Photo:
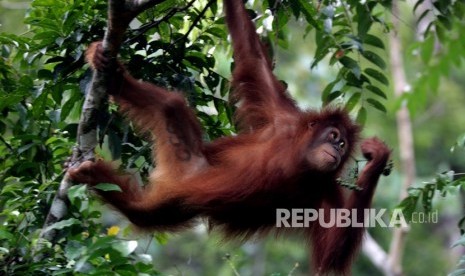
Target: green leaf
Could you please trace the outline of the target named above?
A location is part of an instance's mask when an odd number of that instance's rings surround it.
[[[435,29],[437,36],[439,39],[441,43],[448,44],[448,39],[447,32],[442,25],[436,24],[435,25]]]
[[[363,42],[366,44],[373,46],[378,48],[385,49],[385,47],[384,43],[381,39],[376,36],[369,34],[367,34],[364,38]]]
[[[35,7],[43,7],[48,8],[53,7],[58,9],[64,7],[65,4],[60,2],[61,1],[47,0],[36,0],[32,2],[32,6]]]
[[[365,107],[361,107],[357,114],[356,121],[359,125],[364,126],[366,122],[367,116],[366,108]]]
[[[58,23],[59,21],[49,18],[42,18],[36,17],[34,18],[32,17],[25,20],[27,23],[35,26],[42,27],[45,31],[45,33],[55,33],[59,35],[61,31],[60,27],[61,27]],[[41,34],[41,32],[38,32],[37,35]]]
[[[305,18],[307,22],[315,28],[317,29],[321,29],[321,28],[318,23],[314,18],[318,13],[313,5],[309,2],[305,0],[299,0],[299,3],[302,8],[301,12],[303,13]]]
[[[443,64],[440,63],[440,67],[443,67],[441,68],[437,67],[433,69],[426,79],[427,82],[429,87],[428,87],[430,91],[434,91],[435,92],[438,90],[441,78],[441,74],[443,74],[449,70],[450,69],[449,65],[450,64],[446,62]],[[439,71],[433,70],[435,69],[439,69]]]
[[[169,239],[169,235],[165,232],[162,232],[154,234],[154,237],[159,244],[162,245],[166,245],[168,243]]]
[[[73,225],[77,225],[81,224],[80,220],[73,218],[69,218],[71,219],[63,220],[53,224],[45,229],[45,232],[47,232],[51,230],[61,230],[67,227],[69,227]]]
[[[350,71],[349,71],[344,75],[344,79],[346,80],[348,86],[352,86],[354,87],[361,88],[363,84],[366,79],[361,78],[356,76],[355,74]]]
[[[348,34],[346,36],[351,39],[348,41],[346,41],[341,44],[340,45],[341,48],[345,50],[355,49],[359,52],[363,52],[364,51],[362,42],[359,37]]]
[[[463,228],[465,221],[465,217],[462,217],[457,224],[458,228],[462,229],[463,231],[464,226]]]
[[[0,229],[0,240],[3,239],[9,240],[13,240],[14,239],[14,235],[11,233],[3,229]]]
[[[431,21],[428,25],[426,29],[425,28],[424,37],[430,36],[430,31],[431,29],[434,25],[434,21]]]
[[[415,13],[416,9],[426,0],[418,0],[414,6],[413,10]]]
[[[40,69],[37,74],[38,78],[46,80],[52,80],[53,78],[53,73],[49,70],[44,69]]]
[[[452,25],[453,25],[450,17],[445,16],[441,15],[440,15],[437,17],[439,21],[447,30],[451,30],[452,29]]]
[[[94,188],[99,190],[107,192],[110,191],[115,191],[122,192],[122,191],[121,187],[115,184],[109,183],[102,183],[95,185]]]
[[[383,104],[382,104],[378,101],[374,99],[370,98],[366,100],[368,101],[367,102],[375,108],[384,113],[388,112],[387,111]]]
[[[401,203],[395,208],[400,208],[404,214],[405,218],[407,218],[408,221],[411,221],[413,211],[414,212],[415,212],[418,200],[419,200],[419,197],[417,196],[409,196],[402,200]]]
[[[311,64],[311,69],[313,69],[329,52],[329,50],[332,45],[333,44],[329,41],[329,37],[326,36],[319,40],[317,35],[317,48],[315,54],[314,59]]]
[[[371,85],[367,85],[365,88],[369,90],[371,92],[385,99],[387,99],[387,97],[385,93],[379,88],[375,86]]]
[[[448,8],[451,3],[451,1],[449,0],[443,0],[441,1],[433,1],[433,5],[440,13],[444,15],[445,14],[449,14]]]
[[[337,78],[336,80],[330,83],[326,86],[322,92],[322,98],[323,102],[327,102],[326,101],[329,96],[329,95],[332,91],[334,87],[339,81]]]
[[[421,22],[422,19],[425,18],[426,14],[427,16],[428,14],[431,10],[428,9],[426,10],[418,17],[417,22],[417,23]]]
[[[86,196],[86,192],[87,188],[86,185],[82,184],[78,184],[80,185],[75,185],[71,187],[70,188],[68,191],[68,197],[70,201],[73,205],[76,205],[76,200],[80,198],[85,198]]]
[[[434,51],[435,41],[435,37],[433,36],[429,36],[422,42],[421,47],[420,55],[423,62],[423,63],[428,64],[429,64],[429,60],[430,61]]]
[[[353,73],[359,80],[361,75],[361,70],[357,62],[353,59],[347,56],[345,56],[341,58],[340,57],[339,61],[343,66],[351,70],[352,74]]]
[[[298,0],[291,0],[289,1],[292,12],[296,19],[299,18],[300,14],[302,8]]]
[[[206,32],[212,35],[221,39],[225,39],[227,36],[227,35],[224,29],[217,27],[214,27],[207,29]]]
[[[194,67],[194,69],[198,70],[204,68],[209,68],[213,67],[214,63],[214,59],[212,57],[208,57],[204,54],[200,52],[194,51],[190,51],[185,57],[184,61],[188,61],[188,66],[190,65]]]
[[[62,106],[60,116],[60,118],[63,122],[70,114],[70,113],[76,105],[81,105],[82,103],[80,100],[82,99],[82,95],[76,91],[72,91],[72,95],[71,96]]]
[[[368,60],[382,69],[386,69],[386,64],[385,62],[380,56],[375,53],[371,51],[365,50],[367,51],[362,52],[363,57],[364,57]]]
[[[338,90],[336,91],[334,91],[329,94],[325,101],[325,104],[329,104],[330,103],[337,98],[342,95],[342,92]]]
[[[278,9],[276,14],[275,15],[275,19],[273,22],[273,29],[278,30],[282,30],[284,26],[286,26],[290,18],[289,19],[289,14],[286,10],[282,9]],[[267,17],[263,18],[265,20],[266,18]]]
[[[47,108],[48,92],[50,90],[45,91],[44,89],[41,94],[35,99],[32,105],[33,105],[32,112],[34,118],[38,118],[43,115],[44,115],[45,109]]]
[[[364,70],[365,73],[371,77],[384,84],[387,86],[389,85],[389,82],[386,76],[382,73],[376,70],[371,68],[368,68]]]
[[[158,26],[158,30],[160,34],[161,38],[167,38],[171,37],[171,30],[170,25],[166,22],[162,21]]]
[[[345,106],[345,108],[347,111],[348,112],[352,111],[359,102],[361,97],[361,93],[359,92],[355,92],[350,98],[347,102]]]
[[[357,33],[358,37],[363,39],[371,27],[372,23],[371,16],[367,10],[366,9],[365,5],[361,4],[358,4],[356,9],[357,11]]]

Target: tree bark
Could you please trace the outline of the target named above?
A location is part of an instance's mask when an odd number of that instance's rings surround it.
[[[412,125],[409,111],[405,102],[403,103],[398,111],[396,115],[398,137],[399,143],[400,165],[399,167],[403,172],[405,178],[400,190],[399,199],[402,200],[408,196],[407,189],[413,184],[416,174],[414,148]],[[406,79],[405,71],[402,54],[403,52],[399,35],[395,32],[391,32],[389,37],[390,45],[390,59],[392,75],[392,81],[394,84],[394,95],[398,98],[407,92],[408,83]],[[405,236],[409,229],[400,227],[394,230],[390,246],[387,263],[389,270],[388,275],[402,275],[402,260],[405,242]],[[392,3],[392,21],[394,30],[399,30],[400,21],[399,20],[399,1],[395,0]]]

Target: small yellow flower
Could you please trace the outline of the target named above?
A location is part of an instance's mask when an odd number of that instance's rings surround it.
[[[110,236],[116,236],[119,232],[120,228],[117,226],[113,226],[107,229],[107,235]]]

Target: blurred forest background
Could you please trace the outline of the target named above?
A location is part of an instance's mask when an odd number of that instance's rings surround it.
[[[381,178],[374,201],[375,208],[402,209],[410,221],[412,212],[439,214],[437,223],[410,223],[408,228],[370,228],[369,237],[353,268],[353,275],[465,275],[463,268],[465,238],[463,231],[464,201],[461,176],[465,171],[465,65],[465,1],[388,1],[344,1],[266,0],[249,2],[248,7],[255,11],[257,30],[272,46],[277,76],[288,84],[289,91],[303,108],[319,108],[326,104],[344,105],[365,128],[362,136],[380,136],[393,150],[394,167],[390,176]],[[65,212],[50,226],[46,221],[52,206],[57,207],[55,197],[59,187],[63,187],[64,164],[72,154],[86,89],[91,81],[91,73],[82,56],[88,44],[102,39],[106,24],[106,2],[99,0],[32,1],[0,0],[0,275],[53,275],[58,274],[93,275],[307,275],[310,265],[306,247],[300,236],[269,238],[244,244],[222,243],[219,233],[208,234],[204,225],[178,235],[135,233],[124,220],[92,197],[83,184],[65,188]],[[142,13],[132,24],[120,53],[133,75],[165,86],[182,90],[197,109],[208,139],[234,133],[231,108],[227,104],[228,82],[232,59],[223,17],[221,1],[168,0]],[[98,156],[107,160],[114,159],[125,168],[140,172],[143,179],[151,167],[148,143],[136,136],[131,127],[111,106],[100,118]]]

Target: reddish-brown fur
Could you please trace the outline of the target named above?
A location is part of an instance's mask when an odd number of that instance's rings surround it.
[[[134,225],[152,230],[177,230],[190,226],[196,216],[208,219],[210,226],[222,229],[228,238],[248,238],[255,234],[262,234],[274,229],[276,217],[276,208],[355,208],[360,210],[369,207],[376,185],[389,157],[390,151],[378,138],[366,139],[361,146],[362,153],[369,160],[356,183],[363,190],[352,193],[346,200],[336,180],[358,141],[359,127],[351,121],[346,112],[338,109],[325,109],[320,112],[299,110],[287,94],[284,87],[273,74],[270,62],[241,1],[225,0],[226,18],[233,42],[235,63],[232,84],[238,106],[236,115],[240,126],[240,134],[234,137],[225,137],[209,143],[202,142],[200,124],[182,96],[151,84],[135,80],[122,67],[117,71],[119,83],[111,85],[110,93],[123,111],[141,128],[150,132],[156,139],[154,158],[157,165],[145,187],[140,187],[133,177],[117,173],[110,164],[102,161],[84,163],[78,168],[69,170],[70,177],[75,181],[95,185],[99,183],[113,183],[121,186],[122,192],[110,192],[96,191],[103,199],[124,214]],[[360,244],[364,229],[347,227],[325,229],[316,224],[303,231],[312,239],[314,271],[321,275],[333,271],[340,274],[349,273],[351,262]],[[310,164],[314,155],[320,155],[322,143],[340,150],[340,161],[335,168],[328,170]],[[107,63],[99,43],[93,43],[87,52],[87,59],[95,70],[102,70]],[[341,134],[336,143],[347,142],[343,150],[327,137],[328,129],[336,128]],[[334,164],[333,160],[325,163]]]

